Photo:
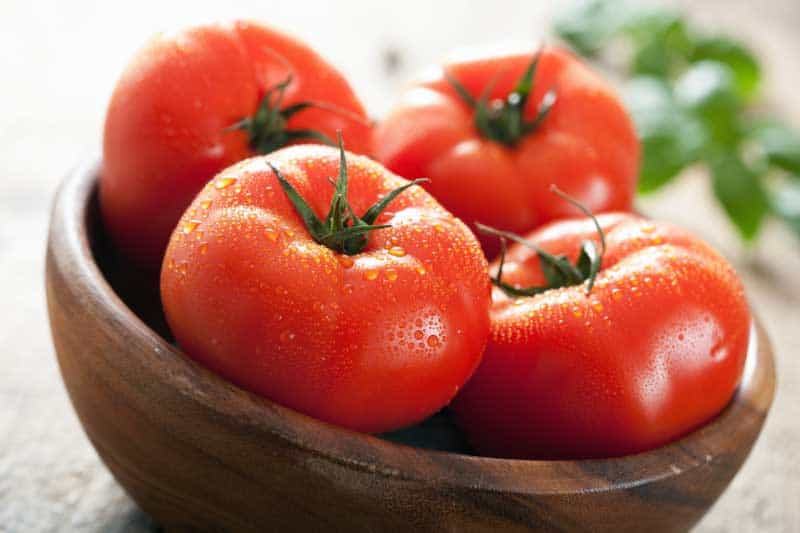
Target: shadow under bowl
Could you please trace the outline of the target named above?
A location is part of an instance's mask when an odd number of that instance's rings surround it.
[[[640,454],[604,460],[545,461],[499,459],[414,447],[332,426],[243,391],[192,361],[168,341],[159,309],[155,280],[131,275],[131,269],[114,257],[99,222],[96,193],[99,165],[91,162],[80,167],[63,182],[53,209],[47,253],[46,286],[52,334],[64,382],[88,437],[111,472],[142,509],[168,529],[314,531],[518,531],[527,530],[658,531],[687,530],[704,515],[743,464],[760,431],[772,401],[775,385],[773,355],[763,329],[756,323],[743,381],[731,402],[716,419],[674,443]]]

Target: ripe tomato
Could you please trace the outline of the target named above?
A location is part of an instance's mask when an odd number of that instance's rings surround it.
[[[536,251],[521,245],[512,245],[507,255],[500,284],[520,293],[528,286],[539,295],[511,298],[499,287],[494,290],[491,314],[491,335],[482,364],[453,404],[459,420],[477,450],[490,455],[526,458],[589,458],[618,456],[657,447],[679,437],[712,419],[729,401],[741,377],[748,345],[751,319],[742,286],[732,267],[705,243],[677,227],[628,214],[614,213],[597,217],[606,234],[607,249],[590,294],[582,281],[548,290],[544,262]],[[530,235],[529,240],[551,254],[576,258],[583,242],[597,237],[591,221],[567,220],[544,226]]]
[[[110,102],[105,123],[100,199],[104,221],[114,241],[129,259],[150,270],[158,270],[168,239],[180,216],[200,189],[220,170],[246,157],[275,150],[286,144],[333,138],[340,129],[351,150],[366,154],[370,141],[370,128],[363,107],[344,78],[310,48],[291,37],[256,23],[240,22],[199,26],[154,38],[137,55],[120,78]]]
[[[526,233],[548,221],[577,213],[572,207],[549,196],[548,187],[553,183],[594,211],[630,210],[638,171],[640,149],[633,124],[609,85],[570,53],[549,46],[536,55],[526,54],[477,57],[450,63],[406,92],[394,110],[375,130],[373,150],[378,160],[395,173],[407,178],[430,178],[425,187],[447,208],[470,225],[475,221],[518,233]],[[499,250],[496,239],[479,236],[488,257],[493,258]]]
[[[189,355],[244,388],[319,419],[361,431],[376,432],[407,426],[428,416],[449,402],[477,366],[487,339],[490,290],[486,261],[476,239],[465,225],[445,210],[424,190],[416,186],[394,197],[393,188],[411,185],[368,158],[351,154],[335,186],[328,182],[340,172],[339,154],[331,147],[309,145],[286,148],[266,156],[248,159],[221,172],[194,200],[174,232],[166,252],[161,281],[162,298],[167,320],[180,346]],[[381,199],[390,209],[374,218],[385,205],[367,209]]]

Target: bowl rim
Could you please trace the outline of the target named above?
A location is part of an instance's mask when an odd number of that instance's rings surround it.
[[[180,394],[221,416],[236,418],[246,431],[268,432],[288,445],[305,451],[319,459],[377,475],[425,484],[433,482],[458,489],[476,489],[525,495],[607,491],[630,488],[676,476],[708,464],[725,451],[719,448],[730,426],[745,411],[757,408],[766,415],[774,397],[775,369],[769,341],[757,319],[752,324],[747,359],[741,383],[730,402],[716,418],[678,440],[649,451],[615,458],[575,460],[530,460],[497,458],[418,448],[328,424],[241,389],[192,360],[150,328],[124,303],[111,286],[94,259],[88,233],[89,221],[102,163],[95,156],[79,164],[63,181],[56,195],[50,225],[49,249],[56,263],[69,264],[71,290],[101,308],[115,327],[125,327],[127,335],[137,337],[141,345],[150,347],[162,368],[161,377]],[[586,475],[595,472],[614,472],[613,481],[601,475]],[[438,468],[424,468],[433,462]],[[476,476],[464,476],[465,472],[474,472]]]

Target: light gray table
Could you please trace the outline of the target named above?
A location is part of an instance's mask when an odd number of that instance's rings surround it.
[[[361,2],[357,0],[297,3],[262,0],[229,3],[194,1],[190,10],[183,5],[152,0],[121,4],[89,2],[22,2],[0,1],[0,387],[0,532],[63,531],[149,531],[156,526],[134,506],[99,461],[82,432],[63,389],[50,342],[43,291],[43,258],[49,204],[58,181],[72,164],[98,147],[105,104],[117,75],[132,52],[154,31],[204,19],[246,15],[295,31],[344,69],[375,115],[385,112],[402,84],[416,71],[454,47],[511,38],[533,42],[547,26],[556,6],[548,2],[510,1],[483,2],[447,1]],[[776,344],[780,388],[765,430],[745,468],[699,526],[700,531],[800,531],[800,466],[795,451],[800,443],[798,408],[800,404],[800,242],[777,226],[769,226],[757,248],[743,252],[710,196],[703,174],[692,173],[657,196],[642,201],[640,207],[653,215],[680,222],[703,235],[731,258],[743,275],[751,300]],[[698,22],[733,31],[750,41],[765,59],[769,103],[799,126],[800,4],[797,0],[717,0],[706,2],[682,0]]]

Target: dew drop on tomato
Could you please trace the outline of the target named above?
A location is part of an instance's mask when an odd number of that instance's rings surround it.
[[[228,177],[218,178],[214,183],[214,187],[219,190],[225,189],[237,182],[236,178]]]

